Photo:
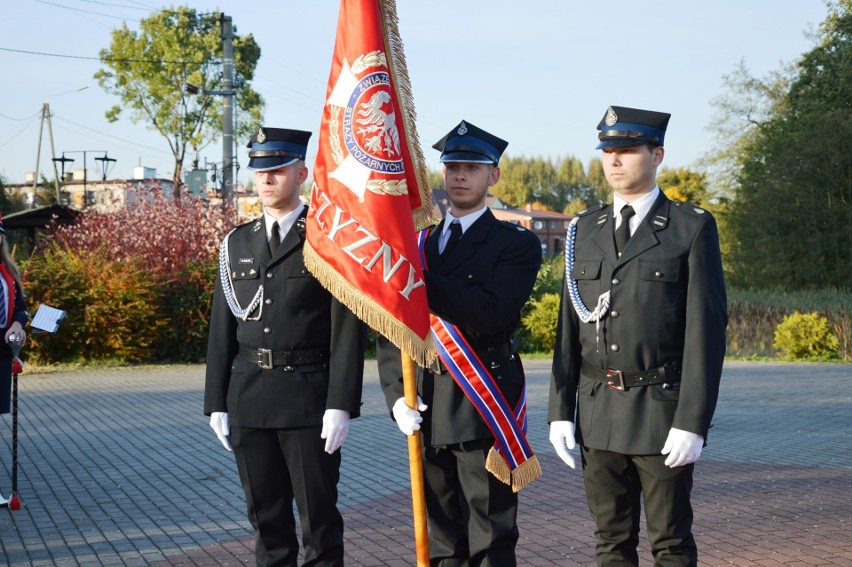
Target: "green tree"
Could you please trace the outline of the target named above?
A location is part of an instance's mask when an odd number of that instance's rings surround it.
[[[708,199],[708,185],[705,173],[695,171],[685,168],[663,168],[658,176],[657,183],[669,198],[676,200],[681,200],[706,207]]]
[[[828,2],[829,14],[815,36],[815,47],[797,61],[785,79],[778,72],[764,82],[753,79],[739,83],[745,90],[736,91],[730,98],[741,102],[728,104],[728,108],[753,109],[752,114],[740,115],[752,125],[734,141],[731,199],[722,209],[723,228],[721,232],[729,283],[746,288],[781,286],[788,289],[833,287],[852,288],[852,152],[849,147],[852,134],[852,22],[852,0]],[[746,104],[747,96],[762,93],[753,104]]]
[[[598,202],[606,202],[610,199],[611,189],[604,172],[602,162],[600,158],[594,158],[589,162],[587,178],[590,188],[590,199],[589,206]]]
[[[116,121],[124,110],[129,112],[134,122],[148,122],[148,127],[166,138],[175,161],[174,174],[176,196],[179,191],[182,170],[188,147],[199,149],[212,142],[222,131],[223,98],[205,93],[222,88],[222,47],[219,14],[198,12],[187,7],[166,8],[140,21],[139,31],[130,30],[126,24],[113,31],[110,47],[99,52],[103,67],[94,76],[104,90],[119,97],[121,101],[106,112],[109,121]],[[260,49],[252,35],[238,36],[235,32],[233,42],[234,65],[238,87],[234,108],[243,114],[234,133],[238,138],[247,136],[259,126],[264,100],[249,86],[260,56]],[[193,95],[185,91],[187,83],[199,87],[199,94]]]

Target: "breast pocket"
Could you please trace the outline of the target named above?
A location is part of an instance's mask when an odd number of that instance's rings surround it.
[[[251,301],[257,291],[259,283],[261,269],[258,263],[246,263],[231,266],[230,276],[235,294],[239,302],[243,304]]]
[[[288,305],[308,305],[327,301],[328,293],[307,269],[303,266],[300,268],[290,271],[285,274],[285,289]]]
[[[681,261],[677,259],[640,259],[638,265],[637,302],[642,305],[659,308],[673,307],[680,304],[683,290],[681,268]]]
[[[590,260],[576,259],[571,272],[570,277],[577,282],[577,287],[584,302],[592,307],[596,304],[599,296],[602,292],[601,287],[601,272],[602,260]]]
[[[469,267],[464,271],[463,278],[467,283],[476,284],[486,283],[492,279],[493,270],[489,267],[481,266],[472,266],[474,267]]]

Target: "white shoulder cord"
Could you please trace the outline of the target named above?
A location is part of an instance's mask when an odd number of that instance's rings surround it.
[[[235,296],[233,289],[233,283],[230,271],[228,244],[229,239],[234,230],[232,230],[225,237],[220,247],[219,262],[219,267],[220,277],[226,302],[234,316],[244,321],[249,319],[248,315],[255,309],[259,307],[257,316],[250,319],[254,320],[259,320],[262,313],[263,285],[260,285],[254,297],[250,303],[245,309],[241,308]]]
[[[586,306],[581,298],[576,280],[571,278],[574,264],[574,253],[576,234],[576,227],[579,217],[574,216],[570,224],[567,233],[567,241],[565,251],[565,280],[570,298],[574,308],[582,322],[587,323],[596,322],[596,333],[599,333],[600,325],[600,321],[606,313],[610,304],[610,291],[607,291],[599,296],[597,304],[594,311],[590,311]]]

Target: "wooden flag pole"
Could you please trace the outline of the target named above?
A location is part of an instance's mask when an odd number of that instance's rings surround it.
[[[408,443],[415,537],[417,567],[428,567],[430,562],[424,488],[421,437],[420,431],[415,431],[413,435],[408,436]],[[416,410],[418,406],[417,401],[416,368],[413,359],[407,354],[401,351],[401,356],[404,391],[406,403],[409,407]]]

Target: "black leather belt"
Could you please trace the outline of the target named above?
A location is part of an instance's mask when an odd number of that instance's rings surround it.
[[[495,361],[511,357],[518,351],[519,343],[514,338],[498,345],[481,348],[475,348],[474,350],[478,357],[485,363],[489,363],[492,368],[498,367]],[[436,364],[434,364],[430,370],[433,375],[443,375],[448,373],[448,370],[440,359],[436,359]]]
[[[244,346],[240,346],[239,353],[240,357],[259,366],[264,369],[270,369],[274,367],[281,366],[291,367],[299,365],[320,363],[329,360],[329,355],[328,351],[319,349],[313,349],[286,351],[272,351],[268,349],[252,349]]]
[[[623,391],[629,388],[659,384],[671,384],[680,380],[680,368],[669,365],[644,371],[622,371],[611,369],[600,369],[583,360],[581,370],[584,376],[606,383],[612,390]]]
[[[509,357],[517,352],[517,346],[514,341],[507,341],[498,345],[484,348],[478,348],[474,350],[481,359],[495,360]]]

